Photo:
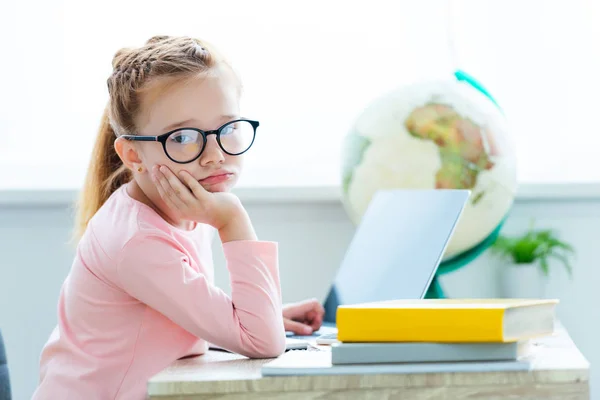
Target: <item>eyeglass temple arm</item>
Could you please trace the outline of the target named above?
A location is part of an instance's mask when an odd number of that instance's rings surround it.
[[[158,138],[155,136],[147,136],[129,135],[122,135],[121,137],[128,140],[141,141],[158,141]]]

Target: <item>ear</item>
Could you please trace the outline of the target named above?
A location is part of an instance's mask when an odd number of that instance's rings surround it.
[[[114,141],[114,147],[116,152],[119,156],[124,165],[131,170],[136,170],[141,167],[142,161],[136,148],[133,142],[119,137]]]

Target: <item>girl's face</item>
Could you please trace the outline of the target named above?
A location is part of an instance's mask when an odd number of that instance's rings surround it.
[[[157,136],[181,128],[196,128],[204,131],[215,130],[228,122],[239,118],[239,90],[235,80],[229,71],[222,69],[209,74],[183,81],[153,81],[142,96],[141,112],[136,119],[138,130],[137,135]],[[148,198],[156,202],[160,197],[151,177],[153,165],[166,166],[176,175],[183,170],[189,172],[207,191],[214,192],[229,191],[237,182],[243,166],[243,155],[233,156],[228,154],[221,149],[215,135],[208,135],[204,150],[196,160],[183,164],[172,161],[165,152],[160,142],[149,142],[118,140],[117,149],[123,160],[133,171],[136,182]],[[192,136],[184,134],[172,140],[174,147],[183,148],[187,142],[193,147]],[[137,171],[141,165],[142,172]]]

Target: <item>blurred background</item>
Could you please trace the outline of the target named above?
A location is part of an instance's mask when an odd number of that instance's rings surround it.
[[[490,297],[524,295],[560,298],[559,317],[592,365],[600,361],[600,314],[594,292],[600,279],[596,244],[600,235],[600,134],[595,116],[599,108],[600,76],[600,0],[537,0],[305,1],[301,2],[251,1],[40,1],[19,2],[12,0],[0,5],[1,77],[0,128],[0,327],[6,343],[14,399],[30,398],[37,382],[39,353],[56,322],[56,303],[61,285],[71,265],[75,247],[67,243],[73,221],[73,202],[82,184],[99,121],[108,97],[106,84],[114,53],[122,47],[138,47],[153,35],[189,35],[210,41],[228,57],[244,81],[243,114],[261,123],[237,192],[245,203],[261,239],[279,241],[284,302],[312,297],[324,300],[365,205],[374,189],[389,187],[469,187],[484,197],[466,218],[457,237],[454,256],[438,279],[446,297]],[[367,138],[371,147],[381,138],[403,138],[416,133],[385,119],[395,112],[413,111],[421,99],[434,99],[452,104],[457,112],[502,145],[499,155],[482,144],[482,150],[500,170],[482,168],[475,181],[420,177],[429,155],[418,152],[409,157],[400,143],[397,152],[386,155],[354,146],[356,137]],[[517,259],[510,246],[496,253],[490,245],[499,235],[525,240],[550,230],[557,250],[572,248],[573,252],[548,254],[550,258]],[[216,281],[226,291],[230,290],[219,243],[215,243]],[[592,398],[599,399],[600,374],[592,368]],[[472,80],[465,84],[456,71],[465,71]],[[472,161],[458,165],[470,169]]]

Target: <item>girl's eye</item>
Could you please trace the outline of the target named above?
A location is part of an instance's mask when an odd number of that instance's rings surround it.
[[[225,127],[221,132],[222,135],[226,135],[231,134],[235,131],[235,126],[233,125],[229,125]]]
[[[191,132],[187,131],[189,132],[179,132],[172,135],[169,139],[173,142],[177,144],[186,144],[191,143],[196,141],[199,135],[195,132]]]
[[[175,137],[175,141],[182,144],[188,143],[193,140],[192,139],[189,135],[180,135]]]

